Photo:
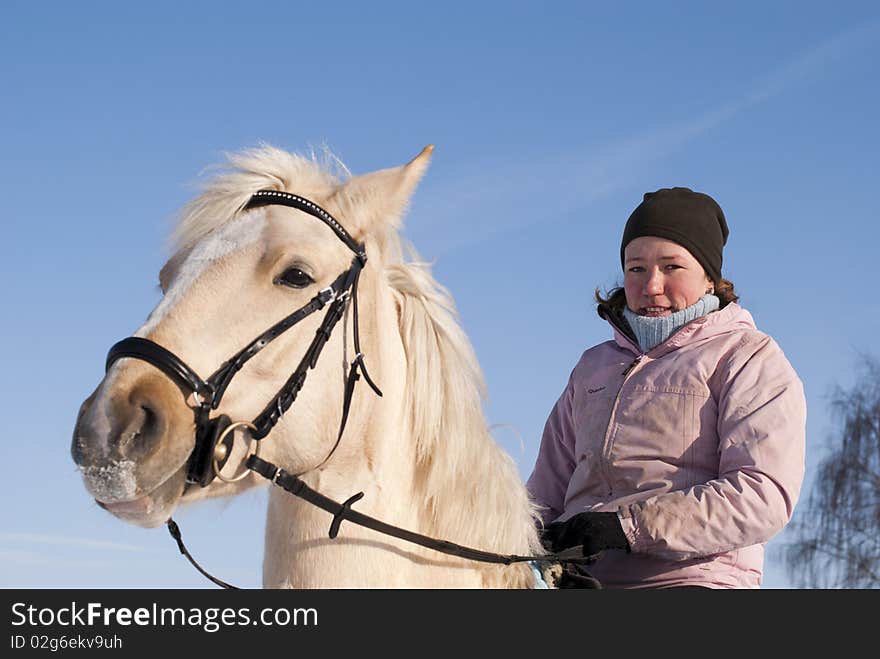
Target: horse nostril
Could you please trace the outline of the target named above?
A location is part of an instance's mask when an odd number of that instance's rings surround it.
[[[153,410],[153,409],[145,405],[141,405],[141,408],[144,413],[144,418],[140,433],[147,435],[155,434],[158,431],[159,421],[158,415]]]
[[[78,433],[77,429],[75,429],[70,449],[72,459],[77,466],[82,466],[86,464],[87,457],[85,447],[85,439]]]
[[[88,464],[90,457],[90,447],[94,445],[95,441],[93,428],[90,424],[86,422],[85,418],[90,409],[95,397],[95,392],[82,403],[78,411],[73,434],[70,450],[73,461],[76,465],[81,466]]]
[[[135,459],[147,455],[156,450],[164,434],[165,423],[162,416],[155,407],[142,401],[129,408],[127,420],[118,435],[118,447],[124,456],[130,459]]]

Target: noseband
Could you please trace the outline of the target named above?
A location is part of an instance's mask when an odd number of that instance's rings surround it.
[[[232,431],[237,427],[247,427],[253,440],[258,442],[267,436],[293,403],[304,384],[309,370],[314,369],[323,348],[351,299],[353,307],[355,357],[352,361],[346,385],[342,419],[334,451],[344,430],[355,382],[359,379],[358,368],[376,393],[381,396],[381,392],[367,373],[359,343],[357,303],[357,289],[360,273],[367,260],[364,245],[355,241],[335,218],[314,202],[294,194],[278,191],[262,190],[255,193],[244,206],[244,210],[270,205],[283,205],[303,211],[324,222],[354,253],[350,267],[339,275],[330,285],[320,291],[306,304],[276,323],[227,360],[208,379],[203,379],[179,357],[164,347],[146,338],[128,336],[111,347],[106,360],[106,371],[120,358],[135,358],[150,363],[179,385],[188,398],[191,394],[195,401],[195,444],[187,465],[186,485],[209,486],[217,476],[223,481],[236,480],[249,472],[233,479],[222,476],[221,471],[232,452],[234,437]],[[270,343],[296,324],[329,305],[322,322],[299,364],[285,383],[254,420],[233,422],[227,415],[211,416],[211,412],[217,409],[231,381],[246,363]]]

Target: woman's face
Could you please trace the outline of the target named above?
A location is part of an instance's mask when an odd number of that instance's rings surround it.
[[[624,253],[624,286],[627,305],[631,311],[641,315],[654,317],[668,315],[694,304],[714,286],[700,264],[686,248],[667,239],[650,236],[643,236],[633,240],[626,245]]]

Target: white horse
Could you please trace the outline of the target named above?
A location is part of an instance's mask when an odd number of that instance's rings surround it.
[[[406,205],[429,163],[431,146],[406,165],[356,176],[335,173],[324,163],[267,146],[233,155],[228,164],[184,210],[173,236],[173,255],[159,273],[163,297],[136,335],[169,349],[197,373],[212,373],[228,358],[334,281],[352,262],[352,253],[325,223],[300,210],[278,205],[245,209],[246,202],[259,190],[287,191],[316,202],[340,222],[369,255],[358,288],[360,349],[381,397],[362,384],[356,387],[345,432],[337,445],[348,364],[354,355],[351,305],[328,342],[295,403],[260,443],[260,456],[295,475],[326,496],[341,502],[358,490],[364,493],[355,510],[417,533],[492,552],[526,555],[543,554],[536,528],[536,514],[512,459],[493,441],[482,412],[483,379],[473,349],[458,322],[452,298],[422,263],[406,261],[398,230]],[[123,520],[149,528],[163,524],[178,505],[216,496],[230,496],[268,481],[240,467],[248,449],[240,436],[222,473],[248,473],[236,482],[215,480],[206,487],[186,484],[187,465],[194,446],[194,396],[187,399],[167,374],[141,359],[117,359],[79,412],[71,449],[89,492],[101,506]],[[265,587],[322,588],[349,587],[532,588],[534,574],[528,564],[496,565],[448,555],[344,522],[336,539],[327,537],[332,515],[276,487],[271,487],[266,521],[263,581]],[[216,413],[238,420],[253,420],[287,380],[314,337],[323,313],[314,313],[273,341],[238,372]]]

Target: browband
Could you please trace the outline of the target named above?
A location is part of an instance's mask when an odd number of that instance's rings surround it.
[[[363,266],[366,262],[366,255],[364,245],[356,242],[339,222],[326,211],[310,200],[288,192],[269,190],[260,190],[255,192],[243,207],[244,210],[270,205],[282,205],[301,210],[320,220],[330,227],[337,235],[358,257]]]

